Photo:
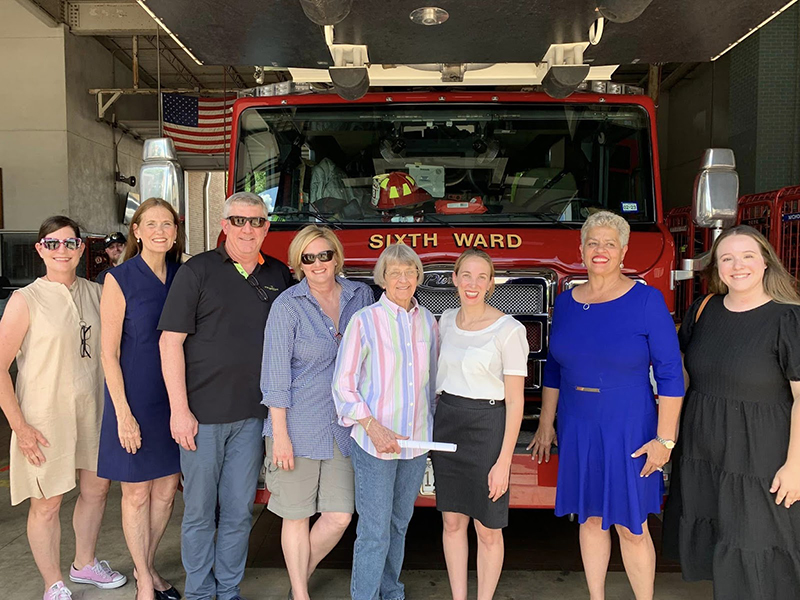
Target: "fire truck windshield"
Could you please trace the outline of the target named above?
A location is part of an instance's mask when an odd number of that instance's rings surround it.
[[[569,104],[459,105],[436,106],[428,104],[270,107],[249,108],[241,113],[236,153],[235,190],[256,192],[269,204],[272,221],[406,223],[581,222],[596,209],[607,208],[636,223],[655,222],[652,143],[648,115],[641,105]]]

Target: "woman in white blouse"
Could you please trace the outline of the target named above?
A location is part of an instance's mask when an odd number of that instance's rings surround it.
[[[456,453],[435,452],[432,456],[436,487],[437,507],[443,514],[443,544],[453,600],[466,600],[468,552],[467,529],[473,518],[478,540],[478,600],[492,599],[501,572],[504,554],[502,528],[507,525],[509,500],[508,488],[512,458],[523,415],[524,389],[529,349],[524,325],[486,303],[494,288],[494,267],[490,257],[482,250],[468,249],[456,260],[453,276],[461,307],[445,311],[440,320],[441,344],[437,375],[437,391],[440,395],[434,422],[434,441],[457,443]]]

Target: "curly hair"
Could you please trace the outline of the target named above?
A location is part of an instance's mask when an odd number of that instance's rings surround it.
[[[601,210],[590,215],[586,220],[581,228],[581,245],[585,244],[588,233],[593,227],[608,227],[617,231],[621,245],[624,246],[628,245],[630,234],[630,224],[621,216],[609,211]]]

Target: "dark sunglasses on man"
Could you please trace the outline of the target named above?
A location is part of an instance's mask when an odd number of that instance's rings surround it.
[[[326,250],[316,254],[310,253],[305,253],[301,254],[301,263],[307,265],[311,265],[315,263],[317,259],[321,262],[329,262],[333,259],[334,255],[334,250]]]
[[[251,226],[255,228],[260,228],[264,227],[268,220],[267,218],[263,217],[254,217],[234,216],[230,216],[226,218],[232,225],[238,228],[244,227],[246,223],[250,223]]]
[[[82,239],[75,237],[63,239],[51,238],[46,237],[41,239],[39,242],[44,248],[50,251],[55,251],[62,245],[68,250],[73,251],[78,249],[82,244]]]

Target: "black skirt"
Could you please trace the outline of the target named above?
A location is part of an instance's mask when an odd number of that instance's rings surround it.
[[[453,395],[443,392],[439,399],[434,419],[433,440],[439,442],[457,443],[457,452],[432,452],[437,507],[438,511],[462,513],[476,519],[487,528],[500,529],[508,525],[509,490],[495,502],[489,499],[488,474],[498,459],[502,446],[505,429],[506,410],[504,401],[477,400]]]

